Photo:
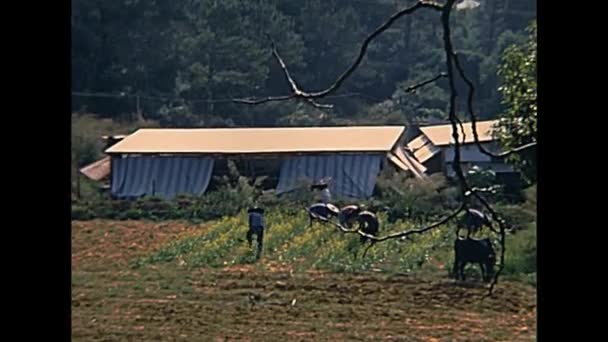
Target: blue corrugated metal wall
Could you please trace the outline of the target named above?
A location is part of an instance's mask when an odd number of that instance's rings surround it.
[[[330,185],[330,190],[337,195],[355,198],[365,198],[372,195],[375,185],[377,176],[380,170],[380,164],[384,157],[384,154],[360,154],[352,155],[331,154],[327,155],[313,155],[284,158],[281,169],[279,183],[277,187],[277,193],[279,194],[291,191],[298,187],[301,180],[314,181],[331,176],[332,181]]]
[[[112,157],[112,184],[111,191],[113,196],[117,198],[135,198],[143,196],[156,196],[168,199],[174,198],[177,194],[187,194],[200,195],[204,193],[210,181],[214,163],[213,159],[208,157],[154,156],[134,156],[127,155]]]

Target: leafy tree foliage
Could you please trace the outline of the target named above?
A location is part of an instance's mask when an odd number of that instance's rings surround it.
[[[247,1],[243,0],[121,0],[108,2],[88,0],[73,0],[72,5],[72,62],[73,110],[108,118],[133,120],[154,119],[165,127],[208,127],[342,124],[399,124],[445,120],[448,85],[444,78],[413,92],[404,91],[410,85],[438,74],[443,63],[441,28],[437,13],[426,11],[398,22],[371,44],[362,64],[336,95],[323,100],[335,104],[333,110],[320,110],[298,103],[267,104],[253,107],[234,103],[229,99],[237,97],[280,95],[287,93],[286,82],[270,51],[269,35],[303,89],[313,91],[326,87],[352,62],[364,37],[397,10],[413,4],[415,0],[294,1],[284,0]],[[476,10],[455,12],[453,19],[453,38],[467,73],[475,81],[477,109],[481,118],[494,118],[502,109],[496,72],[502,53],[507,46],[525,41],[525,26],[535,15],[535,3],[523,0],[483,0]]]
[[[500,140],[503,146],[508,149],[513,148],[537,141],[538,134],[537,127],[537,116],[538,112],[537,101],[537,45],[536,40],[537,36],[536,22],[529,26],[529,37],[526,45],[513,45],[504,52],[503,62],[499,67],[498,74],[504,82],[499,89],[503,98],[502,102],[506,109],[501,114],[499,134]],[[527,180],[532,182],[536,182],[536,165],[535,148],[530,148],[518,154],[508,156],[522,171]]]

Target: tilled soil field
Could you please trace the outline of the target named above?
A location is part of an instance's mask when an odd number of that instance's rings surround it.
[[[133,259],[150,253],[172,240],[199,233],[207,227],[178,221],[157,223],[152,222],[95,220],[72,223],[72,336],[74,341],[213,341],[236,340],[263,341],[384,340],[423,341],[524,341],[536,339],[536,292],[534,287],[516,282],[501,281],[492,298],[480,299],[488,292],[483,285],[475,283],[457,283],[441,274],[389,274],[369,272],[364,274],[330,273],[316,271],[294,272],[292,265],[261,261],[254,265],[241,265],[223,268],[190,268],[177,262],[152,265],[134,269],[129,265]]]

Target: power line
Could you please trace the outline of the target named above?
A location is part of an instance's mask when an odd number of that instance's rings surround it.
[[[111,98],[124,99],[138,99],[161,101],[185,101],[195,103],[232,103],[237,98],[211,99],[193,99],[178,97],[168,97],[132,94],[128,94],[123,92],[119,93],[88,92],[74,91],[71,93],[73,96],[84,97]],[[365,94],[354,92],[349,93],[326,96],[325,98],[333,98],[356,97],[365,97],[371,99],[378,100]]]
[[[75,91],[71,93],[73,96],[86,97],[99,97],[106,98],[129,99],[127,98],[138,99],[164,101],[177,101],[200,102],[212,103],[223,102],[232,102],[232,99],[192,99],[177,97],[172,97],[154,96],[135,94],[117,93],[103,93],[83,92]]]

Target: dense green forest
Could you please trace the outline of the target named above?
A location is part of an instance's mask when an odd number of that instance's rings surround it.
[[[410,94],[403,90],[409,86],[445,71],[439,13],[424,10],[400,20],[371,44],[362,64],[334,95],[319,102],[335,104],[332,109],[317,109],[302,103],[290,101],[251,106],[231,102],[233,98],[289,94],[290,89],[272,55],[268,35],[272,38],[295,79],[307,90],[320,90],[330,85],[354,59],[364,38],[397,10],[413,4],[414,0],[291,1],[285,0],[171,0],[130,0],[108,1],[73,0],[72,5],[72,104],[74,113],[91,113],[118,121],[151,120],[165,127],[211,127],[305,125],[430,123],[445,120],[447,116],[448,83],[445,77]],[[514,44],[523,45],[528,39],[527,28],[536,16],[536,2],[523,0],[480,0],[480,7],[466,11],[455,11],[452,16],[454,44],[464,63],[465,70],[476,86],[475,108],[481,118],[495,118],[504,110],[500,90],[499,64],[506,49]],[[465,84],[459,80],[459,93],[466,94]],[[465,103],[458,106],[463,112]]]

